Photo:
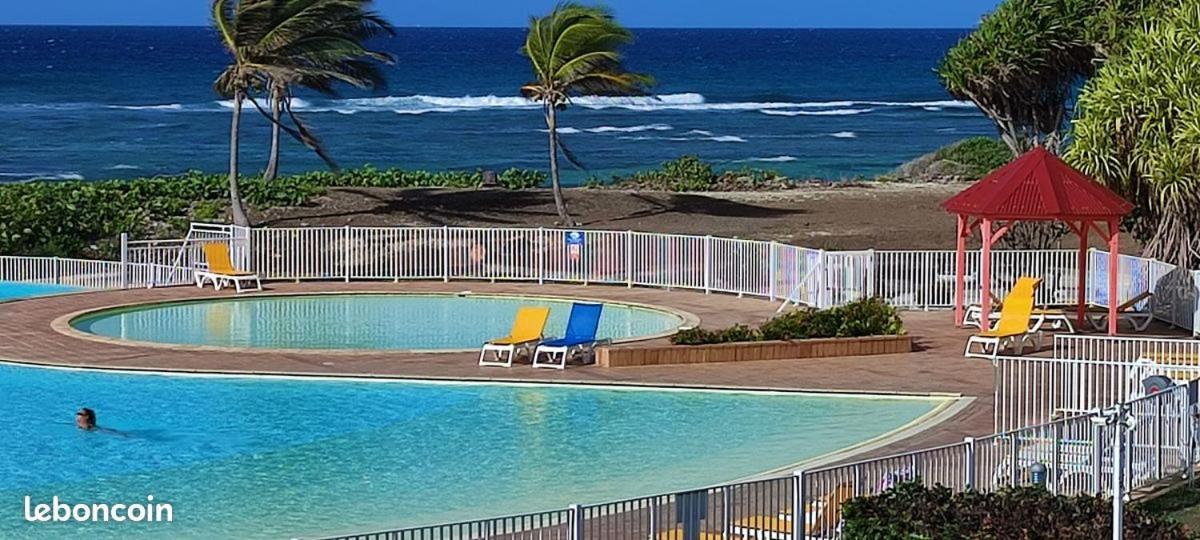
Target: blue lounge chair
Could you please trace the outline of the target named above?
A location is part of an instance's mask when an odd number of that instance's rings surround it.
[[[533,367],[564,369],[568,359],[572,353],[588,351],[593,352],[595,347],[603,341],[597,340],[596,336],[603,306],[599,304],[593,304],[573,303],[565,334],[562,338],[542,342],[536,349],[533,358]]]

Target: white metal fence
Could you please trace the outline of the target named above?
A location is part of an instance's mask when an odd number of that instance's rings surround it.
[[[999,357],[994,362],[995,410],[995,430],[1001,431],[1048,422],[1064,416],[1095,410],[1142,394],[1144,380],[1157,374],[1180,382],[1200,377],[1200,341],[1157,337],[1066,335],[1055,335],[1052,357]]]
[[[1194,421],[1189,410],[1195,399],[1195,382],[1131,401],[1124,406],[1135,421],[1124,440],[1120,460],[1116,460],[1114,426],[1094,423],[1091,415],[1075,415],[1052,422],[934,448],[808,470],[785,476],[593,505],[574,505],[566,509],[520,516],[338,537],[363,540],[472,539],[496,538],[570,540],[656,538],[683,540],[720,537],[791,539],[839,538],[841,530],[841,504],[854,497],[880,494],[899,482],[916,481],[928,486],[940,485],[959,491],[991,492],[1005,486],[1033,484],[1035,464],[1045,466],[1045,487],[1053,493],[1065,495],[1110,493],[1114,467],[1122,467],[1125,489],[1133,489],[1188,472],[1195,456]]]
[[[267,280],[405,280],[409,279],[488,280],[617,284],[686,289],[754,296],[819,307],[828,307],[875,295],[903,309],[944,309],[954,306],[955,253],[951,250],[901,250],[825,251],[763,241],[640,232],[530,228],[376,227],[249,228],[195,222],[184,239],[122,241],[122,276],[97,280],[96,275],[113,276],[112,262],[95,261],[103,270],[70,270],[69,277],[92,288],[190,283],[192,268],[204,262],[200,244],[215,241],[228,242],[236,264],[255,270]],[[1200,274],[1148,259],[1122,255],[1120,269],[1121,301],[1147,291],[1155,293],[1147,307],[1161,320],[1183,328],[1193,328],[1198,306]],[[1036,301],[1045,305],[1074,303],[1079,288],[1077,250],[1013,250],[993,252],[991,288],[1001,295],[1023,274],[1044,279]],[[1107,253],[1093,249],[1085,285],[1089,302],[1107,304]],[[18,281],[50,281],[61,278],[51,263],[30,261],[0,277]],[[967,303],[978,301],[979,251],[971,251],[966,262]]]

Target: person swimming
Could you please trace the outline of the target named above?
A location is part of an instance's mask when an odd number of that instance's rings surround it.
[[[89,408],[84,407],[77,411],[75,417],[75,423],[77,428],[88,431],[92,431],[97,429],[95,411]]]

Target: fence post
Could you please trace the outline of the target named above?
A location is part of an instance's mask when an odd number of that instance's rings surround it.
[[[705,238],[703,253],[703,284],[704,292],[708,295],[711,291],[712,265],[712,236],[708,234]]]
[[[1020,444],[1016,432],[1009,434],[1010,444],[1009,443],[1010,457],[1010,481],[1009,485],[1012,487],[1019,485],[1020,479],[1019,461]]]
[[[768,282],[768,296],[771,301],[775,301],[777,297],[777,290],[776,281],[777,277],[778,251],[778,243],[772,240],[768,245],[769,253]]]
[[[869,256],[868,254],[867,275],[866,298],[870,298],[876,296],[877,287],[875,279],[876,273],[875,269],[876,261],[876,252],[874,248],[868,250]]]
[[[1155,427],[1154,431],[1155,467],[1156,474],[1155,481],[1160,480],[1164,477],[1163,452],[1163,413],[1162,415],[1163,401],[1161,398],[1164,394],[1160,393],[1153,399],[1155,410]]]
[[[444,225],[441,230],[442,232],[442,256],[443,278],[443,282],[449,282],[450,264],[450,247],[448,226]]]
[[[1092,429],[1093,448],[1092,465],[1092,477],[1093,483],[1092,490],[1094,495],[1098,496],[1102,496],[1103,483],[1102,481],[1103,469],[1102,465],[1103,453],[1103,426],[1098,424],[1093,424]],[[1119,465],[1114,464],[1114,467]]]
[[[1048,479],[1051,484],[1050,492],[1055,495],[1059,494],[1059,483],[1061,476],[1060,472],[1061,460],[1061,456],[1062,424],[1057,422],[1053,424],[1053,438],[1052,443],[1053,445],[1051,471],[1052,478]]]
[[[828,276],[829,272],[828,263],[828,256],[825,250],[821,249],[819,253],[818,265],[820,270],[817,275],[818,281],[818,291],[819,295],[817,307],[822,309],[830,307],[830,302],[831,292],[829,288],[829,281]]]
[[[345,225],[343,231],[343,253],[344,275],[344,281],[348,283],[351,278],[351,230],[349,225]]]
[[[625,232],[625,254],[627,285],[627,287],[632,288],[633,286],[633,252],[633,233],[630,229]]]
[[[569,540],[583,540],[584,536],[584,532],[582,514],[582,507],[576,503],[569,506]]]
[[[129,258],[128,233],[123,232],[120,236],[120,288],[123,289],[128,288],[129,284],[128,273]]]
[[[964,443],[966,444],[965,459],[965,473],[964,490],[971,490],[975,488],[976,468],[976,450],[975,439],[972,437],[964,437]]]
[[[54,284],[61,285],[61,261],[60,257],[55,256],[52,260],[52,265],[54,281]]]
[[[807,524],[808,522],[805,511],[806,495],[806,472],[803,470],[796,470],[793,476],[793,497],[792,520],[794,527],[794,532],[799,532],[804,530],[802,524]],[[797,533],[796,538],[803,538]]]
[[[538,227],[537,244],[538,253],[537,260],[537,278],[539,285],[544,284],[545,274],[545,258],[547,247],[545,237],[545,231],[543,227]]]

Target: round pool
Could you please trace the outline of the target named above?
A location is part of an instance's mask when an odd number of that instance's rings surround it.
[[[571,309],[572,300],[558,298],[433,294],[324,294],[316,295],[262,296],[154,304],[94,312],[74,319],[70,324],[79,331],[114,339],[175,345],[309,350],[389,350],[448,351],[474,349],[486,341],[507,335],[517,311],[522,306],[542,306],[551,308],[546,336],[561,336]],[[658,309],[618,303],[604,303],[598,338],[629,340],[670,334],[685,323],[685,315]]]

